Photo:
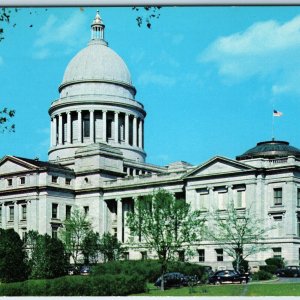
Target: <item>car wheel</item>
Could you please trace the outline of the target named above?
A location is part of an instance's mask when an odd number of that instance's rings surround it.
[[[215,285],[220,285],[221,283],[218,279],[216,282],[215,280]]]
[[[247,284],[247,280],[245,279],[243,279],[243,281],[242,279],[240,283],[243,284]]]
[[[294,273],[296,274],[293,274],[293,277],[298,277],[298,274]]]

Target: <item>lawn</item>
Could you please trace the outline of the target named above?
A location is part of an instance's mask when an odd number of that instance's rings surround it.
[[[158,289],[153,287],[153,283],[148,285],[149,291],[148,293],[138,294],[132,296],[300,296],[300,283],[252,283],[247,285],[231,284],[218,286],[206,285],[197,286],[192,290],[188,287],[179,288],[175,288],[169,289],[163,292]]]

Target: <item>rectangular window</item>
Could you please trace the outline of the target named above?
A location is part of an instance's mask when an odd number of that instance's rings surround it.
[[[66,207],[66,219],[70,219],[71,215],[71,212],[72,206],[68,205]]]
[[[224,210],[226,209],[226,205],[225,200],[226,192],[218,192],[218,206],[219,210]]]
[[[198,189],[199,195],[199,206],[200,210],[206,210],[207,208],[208,201],[208,197],[209,193],[207,189],[200,189],[199,191]]]
[[[65,184],[68,185],[72,184],[71,183],[71,178],[66,178],[65,180]]]
[[[52,238],[56,238],[57,240],[58,237],[58,233],[57,235],[58,231],[58,228],[56,227],[52,227]]]
[[[52,219],[57,219],[58,217],[58,204],[54,203],[52,205]]]
[[[203,249],[198,249],[199,258],[199,262],[204,262],[205,260],[205,250]]]
[[[9,221],[14,221],[14,206],[9,206]]]
[[[89,212],[89,206],[84,206],[84,214],[87,216]]]
[[[26,241],[27,236],[27,232],[28,231],[24,230],[22,232],[22,240],[25,241]]]
[[[223,261],[223,249],[215,249],[217,257],[217,261]]]
[[[245,200],[245,191],[243,190],[237,190],[236,208],[241,208],[245,207],[245,203],[243,202],[245,202],[244,198]]]
[[[52,183],[57,183],[58,181],[58,176],[52,176]]]
[[[186,261],[185,260],[185,251],[181,250],[183,251],[178,251],[178,260],[182,262]]]
[[[274,188],[274,205],[282,205],[282,188]]]
[[[25,184],[25,177],[20,177],[20,184],[23,185]]]
[[[12,182],[12,178],[8,178],[10,179],[7,179],[7,184],[8,186],[12,186],[13,180]]]
[[[300,237],[300,215],[298,215],[297,218],[297,236]]]
[[[297,191],[297,206],[300,207],[300,188],[298,188]]]
[[[24,205],[22,205],[21,209],[22,211],[21,212],[22,220],[26,220],[27,218],[27,207],[25,203]]]
[[[143,260],[147,260],[147,251],[142,251],[141,254],[141,259]]]
[[[276,247],[278,248],[272,248],[273,252],[273,257],[276,258],[282,258],[282,248],[280,247]]]
[[[129,252],[124,252],[123,255],[123,259],[125,260],[129,260]]]

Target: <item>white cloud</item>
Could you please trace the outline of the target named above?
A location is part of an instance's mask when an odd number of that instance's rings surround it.
[[[271,91],[275,94],[295,91],[300,92],[295,79],[300,77],[300,15],[293,19],[283,24],[281,24],[276,21],[272,20],[264,22],[255,23],[243,32],[236,33],[229,36],[221,37],[216,40],[202,53],[198,56],[198,62],[208,62],[215,63],[221,76],[228,79],[241,80],[254,76],[265,76],[274,75],[274,83]]]
[[[138,77],[138,83],[141,84],[148,85],[146,84],[151,84],[164,86],[168,86],[168,87],[172,86],[176,83],[176,79],[170,76],[161,74],[157,74],[150,71],[147,71],[143,73]]]
[[[85,28],[86,14],[78,10],[73,13],[68,19],[60,19],[54,15],[50,15],[43,26],[39,29],[38,33],[38,37],[34,43],[35,49],[34,57],[39,59],[43,59],[50,56],[53,52],[50,47],[57,46],[61,47],[59,51],[63,54],[67,53],[70,49],[75,47],[81,39],[78,34],[82,28]]]

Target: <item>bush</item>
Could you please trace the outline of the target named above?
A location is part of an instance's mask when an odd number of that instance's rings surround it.
[[[268,280],[272,278],[274,276],[271,273],[261,270],[253,274],[252,279],[255,280]]]
[[[265,263],[270,266],[270,265],[275,266],[278,268],[284,268],[285,265],[284,260],[283,258],[277,258],[271,257],[273,258],[269,258],[265,260]]]
[[[158,260],[129,261],[114,261],[101,264],[98,265],[93,268],[92,273],[94,276],[108,274],[123,274],[128,275],[137,274],[143,277],[150,282],[155,282],[161,275],[161,266]],[[168,268],[167,272],[178,272],[182,273],[186,275],[197,275],[199,279],[204,278],[205,271],[205,267],[194,264],[182,262],[171,262],[168,264]]]
[[[240,264],[239,268],[240,272],[247,272],[249,269],[249,264],[247,260],[242,260],[240,263]],[[236,269],[236,261],[235,259],[232,263],[233,268]]]
[[[277,266],[273,265],[263,265],[265,266],[260,266],[260,270],[263,271],[273,274],[274,274],[277,269],[278,269]]]
[[[23,282],[4,284],[0,284],[0,296],[124,296],[137,293],[142,293],[146,291],[146,282],[142,276],[134,275],[129,276],[123,275],[106,275],[102,276],[67,276],[54,279],[42,280],[31,280]]]

